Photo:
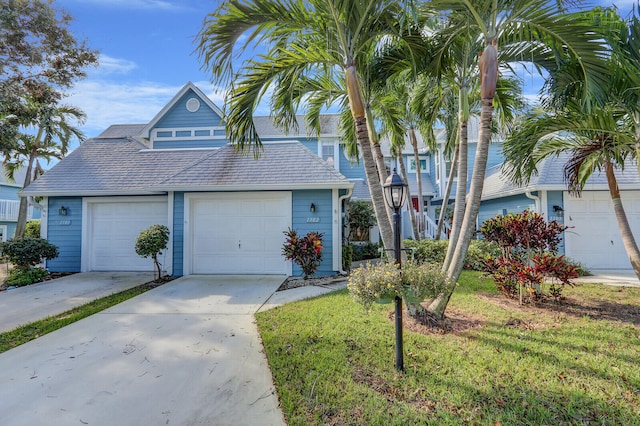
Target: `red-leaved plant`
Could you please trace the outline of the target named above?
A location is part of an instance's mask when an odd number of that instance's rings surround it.
[[[560,298],[564,285],[573,285],[571,279],[578,277],[578,266],[570,264],[562,255],[557,255],[557,248],[563,231],[568,228],[555,221],[546,223],[542,215],[529,211],[516,214],[499,215],[484,222],[481,230],[486,240],[496,242],[500,247],[502,254],[495,258],[488,258],[486,270],[493,278],[501,292],[509,297],[519,296],[521,304],[526,293],[527,300],[534,301],[543,296],[542,287],[543,283],[548,282],[550,295],[555,298]]]
[[[322,243],[323,234],[316,232],[308,232],[305,237],[300,237],[295,230],[289,229],[283,233],[286,237],[285,242],[282,248],[282,254],[287,260],[291,260],[300,266],[306,279],[314,274],[318,267],[321,261],[323,248]]]

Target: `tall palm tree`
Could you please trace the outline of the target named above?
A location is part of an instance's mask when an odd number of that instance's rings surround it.
[[[26,173],[22,185],[23,189],[44,172],[38,160],[43,159],[49,160],[53,158],[61,159],[67,154],[70,142],[75,138],[81,142],[84,140],[84,135],[72,122],[82,123],[85,116],[83,112],[77,108],[68,105],[48,104],[41,104],[37,102],[28,102],[25,116],[21,117],[21,123],[24,130],[18,138],[18,145],[11,151],[5,153],[4,165],[10,179],[14,179],[14,175],[17,170],[26,166]],[[23,237],[26,223],[28,203],[26,197],[21,197],[15,234],[15,238]],[[35,129],[35,134],[28,130]]]
[[[272,114],[277,124],[287,128],[295,125],[295,111],[300,105],[292,101],[288,92],[300,77],[314,78],[339,73],[347,89],[348,105],[354,120],[357,139],[383,243],[390,248],[393,244],[392,226],[387,214],[380,181],[373,156],[360,75],[364,57],[374,46],[388,38],[399,39],[399,25],[405,21],[405,3],[389,0],[311,0],[303,2],[294,2],[283,0],[231,0],[220,5],[217,10],[207,17],[199,34],[197,50],[204,63],[204,68],[212,72],[214,82],[231,83],[225,114],[229,138],[241,149],[260,147],[260,140],[253,123],[253,112],[269,88],[274,90],[272,99],[279,97],[286,100]],[[235,70],[233,64],[237,52],[242,52],[247,45],[242,37],[267,44],[267,52],[245,62],[240,69]]]
[[[626,22],[612,9],[597,9],[586,15],[603,30],[602,35],[608,42],[612,51],[608,58],[606,97],[590,100],[588,110],[566,83],[574,73],[575,63],[569,63],[559,73],[552,73],[548,86],[550,93],[544,105],[550,112],[535,112],[524,117],[522,124],[505,142],[505,174],[520,186],[526,184],[537,171],[537,164],[545,158],[567,153],[569,158],[565,165],[565,179],[571,192],[579,195],[588,178],[596,171],[604,171],[623,243],[631,264],[636,274],[640,279],[640,251],[631,230],[621,198],[614,169],[624,169],[627,160],[637,159],[640,142],[640,86],[637,70],[640,63],[640,22],[635,14]]]
[[[447,15],[448,26],[441,32],[443,39],[455,40],[457,32],[468,34],[469,29],[473,29],[477,37],[484,39],[484,49],[478,60],[480,76],[481,109],[478,142],[468,196],[457,242],[445,261],[448,286],[429,306],[430,313],[436,318],[442,318],[463,267],[463,263],[471,240],[474,234],[481,198],[487,161],[499,67],[513,61],[521,62],[540,59],[541,66],[551,66],[550,57],[573,56],[580,66],[579,70],[585,84],[583,88],[586,93],[602,94],[601,74],[604,70],[599,56],[604,50],[592,28],[579,14],[567,12],[562,5],[563,1],[553,2],[542,0],[434,0],[426,5]]]

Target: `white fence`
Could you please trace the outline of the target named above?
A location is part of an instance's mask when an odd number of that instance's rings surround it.
[[[0,220],[5,221],[16,221],[18,217],[19,207],[20,202],[16,200],[0,200]],[[33,216],[33,206],[28,206],[27,215],[27,220],[31,220]]]

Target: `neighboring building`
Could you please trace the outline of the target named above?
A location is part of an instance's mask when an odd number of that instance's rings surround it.
[[[20,200],[18,195],[25,177],[26,169],[20,169],[15,173],[13,181],[8,178],[5,173],[0,173],[0,241],[6,241],[14,236],[17,222]],[[40,210],[36,208],[32,204],[28,206],[27,215],[27,221],[32,220],[40,219]]]
[[[72,271],[151,270],[151,262],[136,255],[134,249],[135,240],[141,230],[153,224],[164,224],[170,228],[170,246],[160,261],[168,273],[175,275],[202,274],[300,274],[297,266],[285,261],[281,253],[285,231],[290,227],[302,234],[313,230],[324,233],[324,255],[318,274],[331,274],[341,270],[342,212],[353,187],[352,183],[333,166],[320,158],[306,146],[314,147],[310,139],[275,136],[266,140],[258,158],[240,153],[227,140],[221,112],[195,85],[188,83],[147,125],[113,125],[96,138],[86,141],[24,190],[25,195],[42,197],[45,208],[41,233],[60,249],[60,257],[46,262],[50,271]]]

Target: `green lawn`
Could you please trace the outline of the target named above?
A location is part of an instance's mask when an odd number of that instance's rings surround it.
[[[566,290],[567,304],[551,309],[524,308],[506,302],[492,290],[492,282],[476,273],[465,272],[450,305],[451,316],[473,325],[450,333],[417,334],[404,329],[404,357],[406,373],[400,375],[394,369],[395,343],[393,322],[390,318],[391,305],[376,305],[369,314],[351,300],[347,290],[277,308],[257,315],[258,323],[286,419],[290,425],[327,424],[407,425],[412,424],[464,424],[495,425],[581,424],[631,425],[640,423],[640,290],[587,285]]]

